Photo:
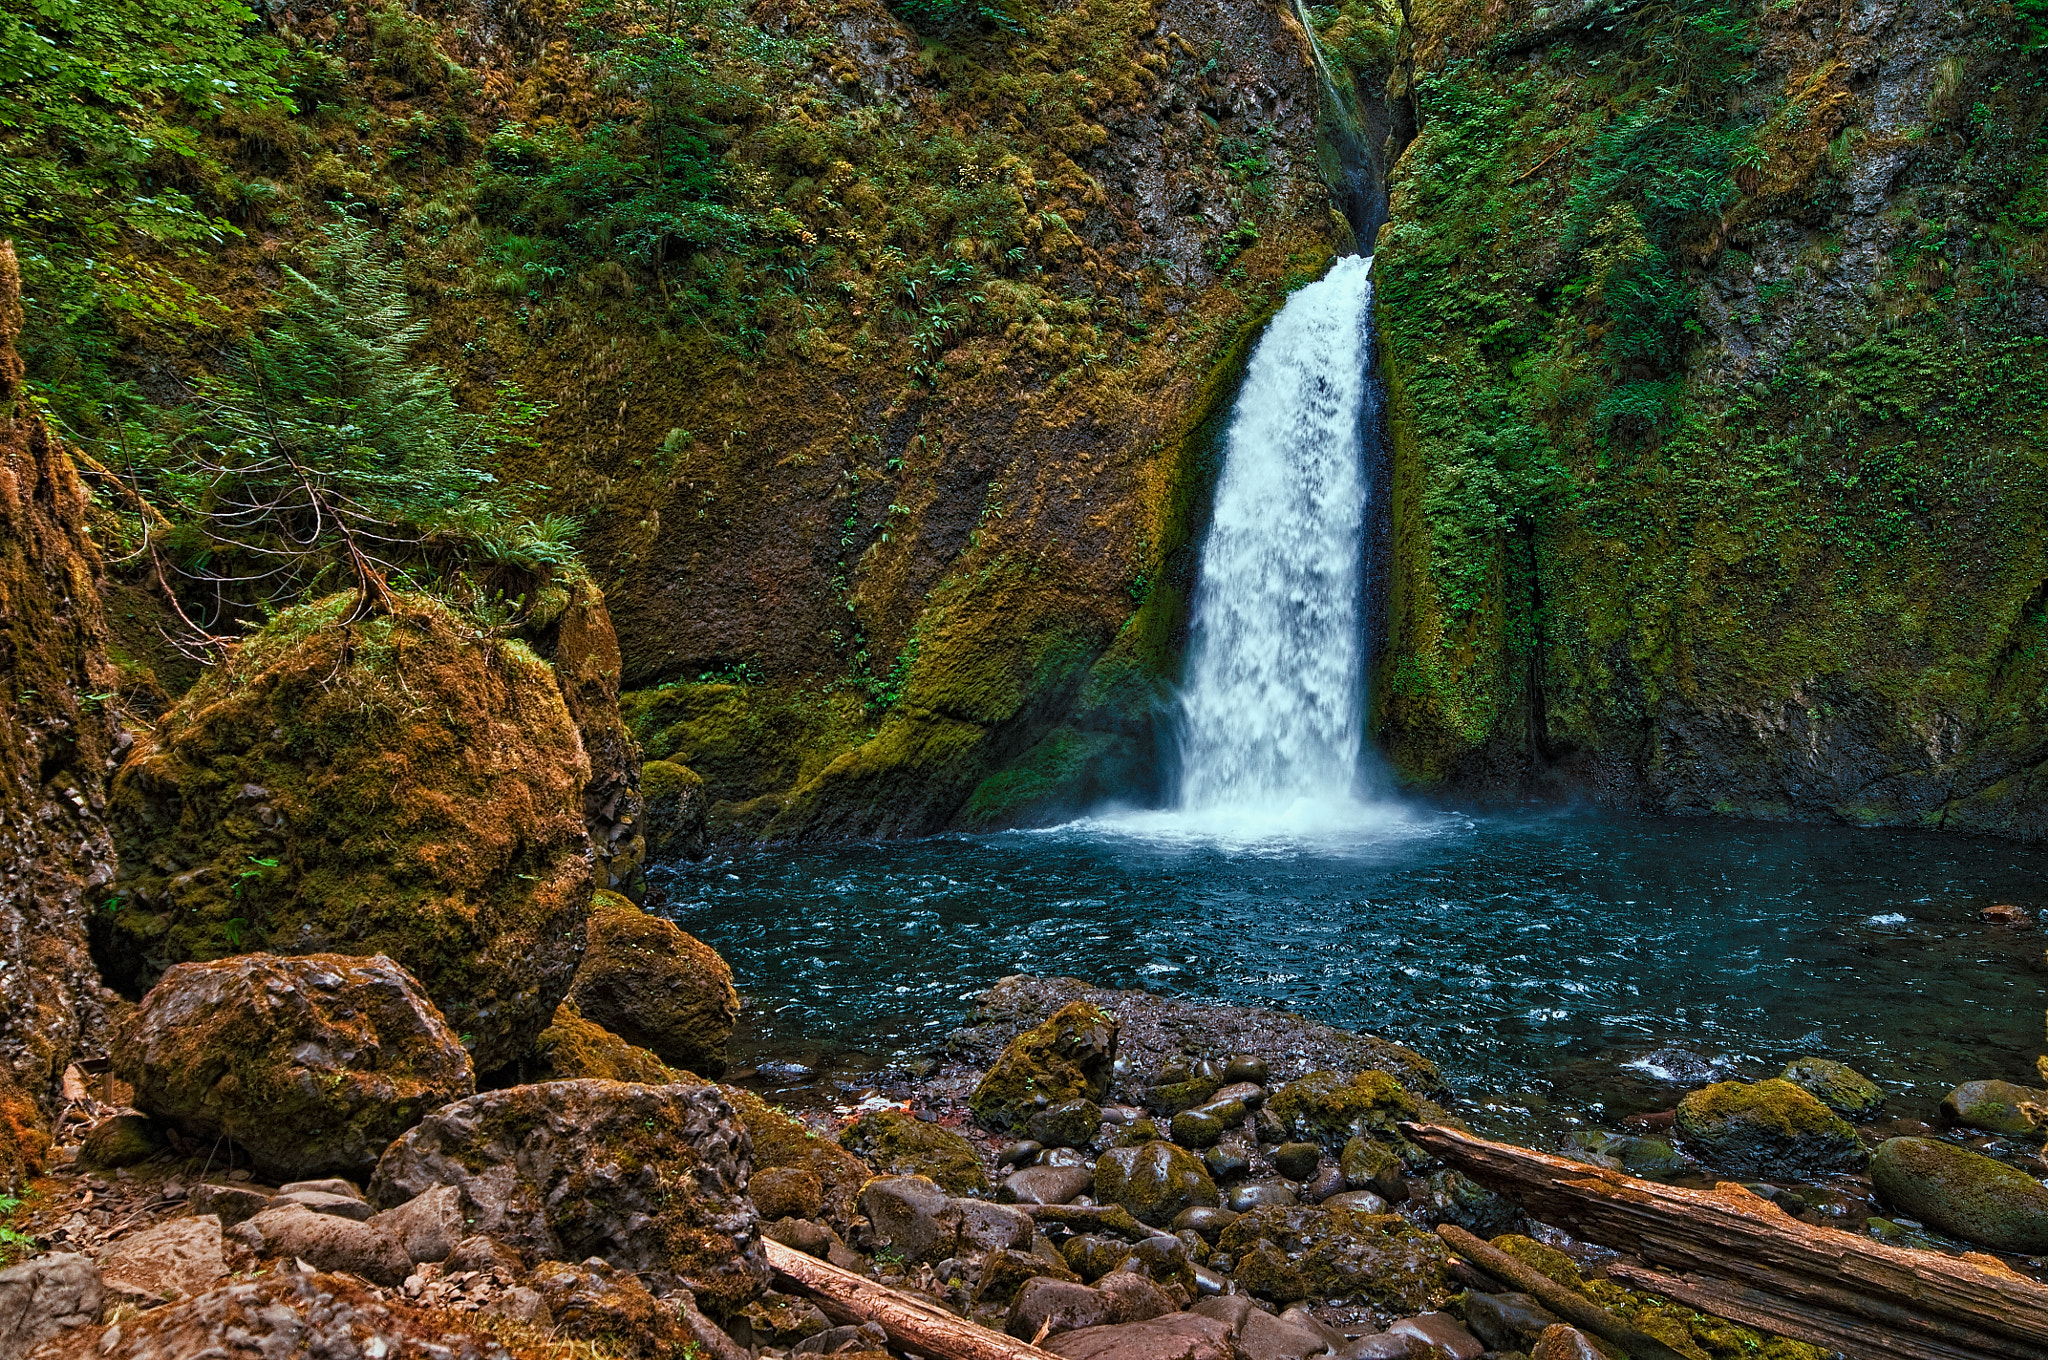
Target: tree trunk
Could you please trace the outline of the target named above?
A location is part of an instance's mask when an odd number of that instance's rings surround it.
[[[940,1360],[1062,1360],[1055,1354],[959,1318],[927,1298],[892,1289],[771,1240],[762,1241],[769,1262],[778,1275],[796,1285],[830,1316],[857,1322],[875,1321],[902,1348]]]
[[[1932,1252],[1886,1246],[1859,1235],[1803,1223],[1737,1185],[1724,1183],[1710,1191],[1671,1187],[1433,1125],[1404,1124],[1403,1131],[1416,1144],[1479,1182],[1518,1201],[1534,1216],[1597,1243],[1634,1255],[1655,1271],[1610,1265],[1609,1276],[1721,1316],[1874,1360],[2048,1360],[2048,1287],[2005,1270]]]

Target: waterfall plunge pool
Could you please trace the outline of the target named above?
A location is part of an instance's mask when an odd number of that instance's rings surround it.
[[[1441,1065],[1475,1126],[1501,1136],[1545,1134],[1668,1107],[1682,1090],[1724,1076],[1765,1077],[1802,1052],[1844,1060],[1887,1088],[1892,1116],[1932,1119],[1941,1096],[1962,1080],[1997,1076],[2031,1085],[2042,1038],[2042,929],[1992,926],[1980,909],[2015,902],[2039,922],[2048,853],[1995,841],[1919,832],[1625,818],[1579,813],[1485,815],[1369,808],[1354,818],[1302,819],[1253,839],[1221,839],[1197,818],[1155,813],[1086,821],[1051,830],[889,843],[759,849],[654,871],[669,914],[728,958],[749,1007],[733,1052],[738,1064],[798,1063],[831,1089],[941,1047],[973,993],[1007,973],[1062,974],[1203,1000],[1286,1009],[1407,1044]]]

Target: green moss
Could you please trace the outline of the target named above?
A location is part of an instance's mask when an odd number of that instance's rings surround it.
[[[2048,1250],[2048,1190],[2024,1172],[1970,1150],[1932,1139],[1892,1138],[1880,1144],[1871,1162],[1871,1179],[1880,1197],[1906,1214],[1938,1230],[1997,1250],[2036,1255]]]
[[[1439,1240],[1394,1214],[1370,1215],[1347,1209],[1266,1206],[1249,1211],[1225,1228],[1217,1245],[1237,1260],[1236,1279],[1250,1291],[1281,1304],[1310,1299],[1338,1304],[1365,1304],[1394,1314],[1411,1314],[1439,1306],[1448,1294],[1448,1253]]]
[[[1083,1098],[1100,1104],[1108,1094],[1116,1045],[1117,1022],[1114,1016],[1089,1002],[1077,1001],[1067,1005],[1039,1025],[1018,1035],[1008,1043],[970,1095],[969,1106],[980,1121],[994,1128],[1023,1128],[1034,1113],[1060,1102]]]
[[[1855,1130],[1806,1089],[1777,1078],[1755,1083],[1720,1082],[1690,1093],[1678,1103],[1676,1125],[1691,1151],[1711,1164],[1728,1170],[1784,1175],[1832,1169],[1860,1169],[1865,1157]]]
[[[874,1174],[873,1168],[828,1138],[818,1135],[800,1121],[766,1103],[759,1095],[740,1087],[724,1086],[720,1088],[734,1105],[752,1140],[754,1169],[790,1167],[816,1175],[821,1185],[827,1220],[843,1234],[851,1230],[856,1211],[855,1202],[862,1185]]]
[[[1399,1121],[1417,1118],[1423,1105],[1392,1075],[1379,1071],[1367,1071],[1347,1076],[1328,1071],[1312,1073],[1282,1086],[1272,1096],[1267,1106],[1286,1129],[1302,1138],[1339,1148],[1355,1135],[1392,1132]]]
[[[953,1195],[986,1195],[991,1187],[985,1168],[973,1145],[955,1131],[900,1110],[888,1109],[866,1112],[840,1133],[841,1145],[862,1158],[883,1175],[923,1175]]]

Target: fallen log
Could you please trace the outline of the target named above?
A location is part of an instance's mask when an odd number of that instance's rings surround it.
[[[1434,1125],[1404,1124],[1401,1129],[1414,1143],[1480,1183],[1515,1200],[1536,1218],[1567,1228],[1582,1238],[1633,1255],[1658,1272],[1658,1291],[1692,1306],[1785,1336],[1821,1343],[1859,1360],[2048,1360],[2048,1285],[1933,1252],[1891,1247],[1853,1233],[1804,1223],[1737,1185],[1724,1183],[1709,1191],[1668,1186]],[[1629,1267],[1610,1266],[1608,1274],[1622,1280]]]
[[[826,1314],[844,1322],[876,1322],[901,1348],[941,1360],[1063,1360],[1058,1355],[959,1318],[928,1298],[890,1288],[765,1238],[761,1243],[774,1272],[816,1302]]]
[[[1633,1360],[1690,1360],[1684,1354],[1656,1338],[1649,1336],[1598,1304],[1464,1230],[1445,1223],[1435,1230],[1448,1246],[1491,1275],[1536,1298],[1544,1307],[1569,1323],[1624,1348]]]

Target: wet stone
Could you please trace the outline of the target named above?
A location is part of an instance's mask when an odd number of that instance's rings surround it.
[[[1343,1208],[1366,1214],[1382,1214],[1388,1211],[1387,1201],[1375,1191],[1363,1189],[1338,1192],[1320,1202],[1326,1207]]]
[[[1250,1055],[1236,1055],[1229,1059],[1223,1071],[1224,1081],[1235,1083],[1240,1082],[1261,1085],[1268,1083],[1270,1076],[1269,1064],[1262,1058]]]
[[[998,1156],[998,1166],[1029,1166],[1044,1149],[1044,1145],[1034,1140],[1026,1139],[1012,1142],[1004,1146]]]
[[[1229,1193],[1225,1206],[1234,1212],[1241,1214],[1256,1208],[1271,1206],[1293,1206],[1299,1202],[1291,1188],[1279,1182],[1253,1182],[1234,1187]]]
[[[1314,1175],[1320,1162],[1321,1150],[1317,1144],[1305,1142],[1294,1142],[1281,1145],[1271,1154],[1274,1168],[1283,1176],[1292,1181],[1306,1181]]]
[[[1200,1234],[1204,1239],[1213,1243],[1217,1237],[1238,1215],[1230,1210],[1218,1207],[1196,1206],[1184,1210],[1172,1220],[1171,1227],[1176,1232],[1191,1230]]]
[[[1094,1178],[1092,1168],[1086,1167],[1035,1166],[1014,1173],[1003,1182],[998,1197],[1008,1203],[1043,1205],[1062,1205],[1071,1203],[1090,1189]]]
[[[1205,1151],[1203,1159],[1212,1176],[1219,1182],[1236,1180],[1249,1173],[1251,1166],[1249,1153],[1242,1143],[1227,1138]]]
[[[1072,1099],[1056,1103],[1030,1116],[1027,1127],[1031,1138],[1049,1147],[1083,1148],[1091,1143],[1103,1121],[1101,1108],[1093,1101],[1085,1099]]]
[[[1548,1328],[1562,1321],[1531,1296],[1520,1293],[1496,1295],[1474,1292],[1466,1298],[1466,1327],[1492,1350],[1525,1349]]]

